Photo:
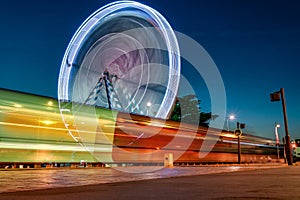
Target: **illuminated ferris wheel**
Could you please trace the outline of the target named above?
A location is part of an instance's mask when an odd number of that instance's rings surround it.
[[[167,118],[169,115],[176,97],[179,84],[180,72],[180,58],[179,49],[176,37],[170,25],[162,15],[153,9],[140,3],[129,1],[119,1],[106,5],[98,10],[85,20],[74,35],[65,53],[61,66],[58,85],[58,97],[60,102],[75,102],[81,104],[92,105],[137,114],[160,118]]]

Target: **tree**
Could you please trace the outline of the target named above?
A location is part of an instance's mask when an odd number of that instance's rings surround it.
[[[201,126],[205,126],[208,127],[209,125],[209,121],[214,119],[219,116],[215,115],[211,115],[213,114],[211,112],[207,113],[199,111],[201,110],[200,103],[202,102],[194,95],[187,95],[183,97],[178,97],[175,104],[173,112],[171,116],[171,120],[178,121],[184,121],[193,124],[197,124]]]
[[[181,121],[181,110],[179,100],[177,99],[175,104],[173,112],[170,119],[174,121]]]

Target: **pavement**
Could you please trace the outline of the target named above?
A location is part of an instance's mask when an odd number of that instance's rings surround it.
[[[257,167],[252,169],[244,170],[196,175],[181,176],[143,180],[134,180],[122,182],[103,183],[99,184],[67,187],[60,187],[44,189],[25,191],[8,192],[0,193],[0,200],[40,200],[45,199],[50,200],[73,199],[71,200],[107,199],[111,200],[118,199],[198,199],[290,199],[300,199],[300,166],[289,166],[283,165],[275,168]],[[193,167],[188,168],[193,170]]]

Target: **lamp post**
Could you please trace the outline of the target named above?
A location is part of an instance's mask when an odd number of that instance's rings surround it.
[[[229,131],[229,126],[228,121],[231,120],[235,119],[235,116],[234,115],[230,115],[227,119],[227,131]]]
[[[292,165],[292,155],[290,143],[290,136],[288,130],[288,123],[286,109],[285,97],[284,92],[284,88],[281,88],[280,91],[275,92],[270,94],[271,99],[272,103],[274,101],[280,101],[281,99],[282,105],[284,120],[285,134],[286,132],[285,141],[286,156],[288,164],[288,165]]]
[[[149,111],[152,104],[151,102],[147,102],[146,107],[147,105],[147,114],[149,117]]]
[[[240,138],[242,134],[242,130],[240,130],[245,128],[245,123],[241,123],[237,122],[237,127],[235,131],[234,130],[234,134],[237,136],[238,142],[238,164],[241,164],[241,151]]]
[[[278,161],[280,159],[279,154],[279,139],[278,132],[278,128],[280,128],[280,124],[275,123],[275,131],[276,141],[277,151],[277,155]]]

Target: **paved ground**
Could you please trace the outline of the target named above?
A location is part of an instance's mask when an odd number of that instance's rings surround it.
[[[3,200],[9,199],[27,200],[43,199],[52,200],[70,199],[74,200],[105,199],[191,199],[300,199],[300,166],[286,166],[274,168],[258,168],[251,170],[212,174],[208,174],[189,176],[166,178],[154,179],[138,181],[121,182],[82,186],[54,188],[48,189],[27,191],[4,193],[0,193],[0,199]]]
[[[94,185],[103,183],[124,182],[153,179],[162,178],[166,178],[182,176],[187,176],[216,173],[241,171],[248,170],[279,167],[284,166],[281,164],[252,164],[250,165],[213,165],[181,167],[165,168],[162,166],[124,167],[102,168],[67,168],[35,169],[12,169],[6,170],[4,169],[0,170],[0,193],[9,192],[14,192],[28,190],[47,189],[61,187],[69,187],[85,185]]]

